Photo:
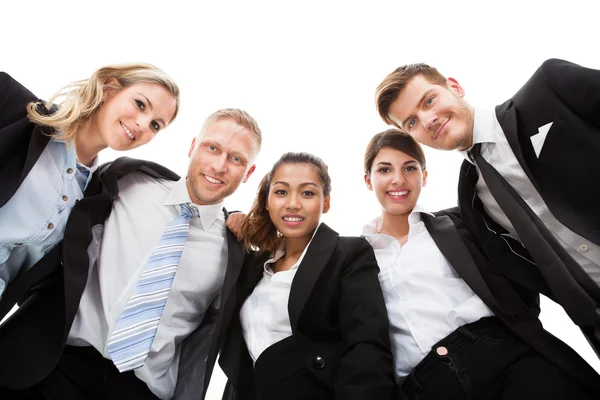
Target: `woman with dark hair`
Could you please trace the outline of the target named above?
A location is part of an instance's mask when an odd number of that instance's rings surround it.
[[[329,210],[331,184],[326,165],[317,157],[304,153],[285,153],[260,183],[257,197],[241,228],[242,235],[248,248],[262,250],[252,264],[244,266],[238,285],[236,307],[240,318],[232,323],[219,361],[229,380],[224,398],[242,400],[308,399],[315,400],[392,399],[395,395],[386,311],[377,276],[378,269],[371,246],[364,239],[356,237],[342,237],[320,221],[321,215]]]
[[[95,71],[90,78],[67,85],[47,102],[41,100],[5,72],[0,73],[0,299],[13,279],[35,264],[62,240],[69,215],[76,203],[81,198],[98,164],[96,155],[107,147],[119,151],[134,149],[149,142],[176,117],[179,105],[179,88],[167,74],[153,65],[136,63],[105,66]],[[0,308],[0,320],[4,313],[12,304]],[[12,293],[14,301],[21,300],[17,293]]]
[[[396,381],[409,399],[587,399],[598,398],[600,391],[600,378],[590,366],[566,345],[544,330],[537,316],[539,312],[537,295],[510,284],[478,249],[464,227],[455,209],[431,214],[417,203],[427,179],[425,157],[420,145],[406,133],[396,128],[374,135],[367,147],[364,160],[365,182],[369,190],[374,191],[381,208],[381,215],[364,226],[363,234],[373,247],[380,269],[379,277],[385,300],[390,324],[390,336],[395,365],[394,372]]]

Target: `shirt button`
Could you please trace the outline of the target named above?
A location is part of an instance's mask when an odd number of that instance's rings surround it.
[[[71,168],[69,168],[65,171],[69,174],[72,174],[73,173],[73,169]]]
[[[322,369],[326,366],[326,362],[325,361],[322,357],[318,356],[313,359],[313,366],[317,369]]]
[[[442,346],[441,346],[437,348],[436,349],[436,353],[440,356],[446,356],[448,353],[448,349],[446,347]]]
[[[551,220],[549,221],[548,221],[547,225],[552,228],[553,226],[554,228],[556,224],[555,221]]]
[[[48,229],[50,230],[54,228],[54,224],[53,223],[49,223],[47,226]]]
[[[62,196],[62,200],[66,202],[67,200],[68,202],[68,196],[64,195]]]
[[[586,244],[582,244],[581,246],[580,244],[580,250],[585,251],[589,250],[588,249],[588,246]]]

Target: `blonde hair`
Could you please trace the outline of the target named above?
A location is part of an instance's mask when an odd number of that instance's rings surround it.
[[[262,143],[262,134],[260,129],[256,120],[245,111],[235,108],[225,108],[212,113],[205,121],[198,136],[198,138],[202,137],[208,127],[220,120],[229,119],[241,126],[249,130],[253,134],[257,145],[256,149],[256,153],[259,153]]]
[[[62,132],[59,138],[68,143],[74,139],[79,129],[102,104],[105,88],[122,89],[138,83],[159,84],[175,97],[176,101],[175,112],[171,120],[175,119],[179,110],[180,92],[176,83],[164,72],[151,64],[137,63],[105,66],[95,71],[89,79],[72,82],[61,89],[44,104],[40,102],[32,102],[27,105],[27,112],[29,120],[36,124],[53,128]],[[48,112],[56,100],[64,97],[64,101],[57,103],[59,107],[52,113]],[[118,84],[112,85],[107,82],[114,79]],[[57,132],[53,136],[58,137]]]

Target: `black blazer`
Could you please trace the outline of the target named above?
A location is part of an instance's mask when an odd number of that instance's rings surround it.
[[[393,358],[390,350],[388,318],[378,278],[378,268],[372,248],[364,238],[341,237],[326,225],[321,223],[301,263],[291,286],[288,308],[294,341],[299,355],[293,359],[280,360],[267,367],[271,380],[280,382],[278,392],[287,399],[394,399]],[[235,318],[231,324],[219,363],[229,379],[224,399],[256,399],[253,365],[242,334],[239,318]],[[232,296],[227,300],[235,305],[236,315],[263,275],[263,262],[268,258],[264,255],[244,266],[237,290],[237,300]],[[286,390],[286,379],[301,373],[306,383],[295,387],[295,391]],[[258,363],[269,350],[259,356]]]
[[[596,196],[600,189],[600,71],[583,67],[563,60],[552,59],[544,62],[528,81],[511,99],[496,107],[496,116],[516,158],[553,215],[570,229],[593,243],[600,244],[600,210]],[[521,286],[520,292],[526,297],[532,292],[541,293],[558,302],[566,308],[579,309],[589,309],[589,304],[596,304],[597,323],[600,327],[600,290],[593,284],[583,284],[563,279],[564,275],[573,276],[585,274],[577,264],[568,271],[551,271],[545,265],[537,264],[519,242],[509,237],[504,229],[489,217],[474,190],[478,177],[475,166],[464,160],[459,177],[459,204],[461,216],[471,233],[477,238],[486,256],[494,261],[507,277]],[[556,297],[551,287],[565,287],[569,290],[587,292],[585,304],[577,304],[574,296]],[[552,122],[538,158],[530,138],[538,133],[538,128]],[[598,353],[600,340],[584,330]]]
[[[59,260],[55,273],[44,285],[28,297],[0,328],[0,387],[21,388],[32,386],[47,376],[55,367],[61,356],[87,280],[89,268],[95,263],[99,252],[99,238],[104,224],[112,209],[113,200],[118,196],[118,180],[129,173],[139,171],[154,177],[172,180],[180,179],[177,175],[166,168],[151,162],[123,157],[99,167],[86,189],[85,196],[73,208],[66,228]],[[218,320],[216,311],[207,314],[201,325],[183,341],[178,378],[174,399],[203,399],[223,335],[232,316],[222,312]],[[222,301],[227,302],[239,274],[244,257],[244,249],[231,232],[227,230],[228,248],[228,264],[222,292]]]
[[[53,133],[53,129],[47,127],[43,128],[30,122],[27,117],[26,106],[33,101],[42,101],[27,89],[4,72],[0,72],[0,208],[7,203],[17,190],[39,157],[49,141],[49,134]],[[38,106],[38,110],[44,113],[50,113],[44,106]]]
[[[457,209],[439,211],[434,218],[427,214],[421,214],[425,225],[439,249],[452,266],[456,270],[469,286],[507,327],[524,342],[578,382],[600,396],[600,377],[591,366],[566,344],[545,330],[538,318],[537,294],[522,291],[520,287],[507,279],[499,268],[491,262],[478,247],[471,234],[458,216]]]

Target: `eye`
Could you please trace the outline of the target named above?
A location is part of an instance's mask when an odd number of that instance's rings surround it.
[[[382,173],[386,173],[391,171],[391,169],[387,167],[382,167],[378,169],[378,172]]]
[[[208,145],[207,147],[209,151],[214,152],[218,151],[217,150],[216,146],[212,145]]]
[[[413,128],[416,123],[416,118],[412,118],[412,120],[411,118],[407,125],[407,129],[409,129]]]
[[[413,166],[409,166],[405,168],[405,171],[410,171],[408,172],[416,171],[417,169],[417,167]]]
[[[309,190],[305,190],[307,191],[303,191],[302,194],[304,196],[311,197],[315,195],[315,193]]]
[[[282,189],[278,189],[277,191],[276,189],[274,193],[278,195],[284,195],[288,193],[286,191]]]
[[[240,157],[236,156],[232,156],[231,159],[234,163],[241,164],[243,163],[242,159]]]
[[[433,96],[429,98],[428,98],[425,104],[426,107],[430,106],[432,103],[434,99],[434,96]]]
[[[145,109],[145,105],[142,101],[138,100],[135,100],[136,104],[139,109],[143,111]]]
[[[152,126],[155,132],[158,132],[160,130],[160,126],[157,122],[153,120],[151,123]]]

